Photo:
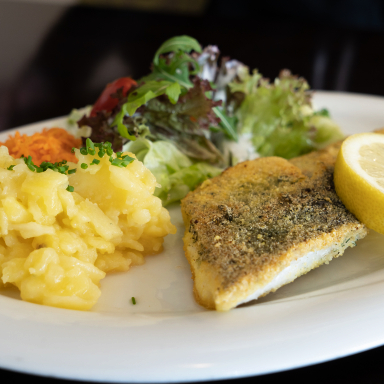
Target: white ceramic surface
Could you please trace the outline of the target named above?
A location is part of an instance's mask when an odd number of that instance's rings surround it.
[[[344,256],[313,271],[264,298],[226,313],[208,311],[198,306],[193,299],[191,274],[182,249],[182,237],[184,229],[179,206],[170,207],[172,219],[178,230],[177,235],[167,237],[163,254],[147,258],[147,263],[128,272],[109,276],[102,280],[102,297],[91,312],[82,312],[46,307],[20,301],[14,290],[0,291],[0,367],[30,373],[70,379],[119,382],[165,382],[192,381],[242,377],[280,371],[333,359],[384,344],[384,236],[372,232],[353,249],[348,249]],[[314,99],[318,108],[327,107],[346,133],[369,131],[384,126],[384,98],[340,93],[317,92]],[[53,125],[49,121],[22,128],[29,132]],[[136,296],[137,304],[132,306],[131,296]],[[7,133],[1,133],[0,140],[4,140]]]

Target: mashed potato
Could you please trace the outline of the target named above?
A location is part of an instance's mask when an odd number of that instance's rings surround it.
[[[84,310],[92,308],[100,296],[99,282],[109,271],[126,271],[133,265],[144,264],[144,255],[158,252],[162,249],[163,237],[170,233],[175,233],[176,229],[171,223],[168,211],[162,207],[161,200],[153,195],[156,185],[156,178],[136,159],[124,168],[112,165],[107,155],[101,158],[75,151],[80,163],[68,163],[70,169],[76,169],[76,174],[63,174],[49,169],[40,173],[31,171],[23,159],[13,159],[8,153],[8,149],[2,145],[0,152],[0,273],[2,284],[12,284],[18,287],[23,300],[52,306]],[[68,185],[73,186],[74,192],[67,190]],[[91,164],[95,159],[100,160],[99,164]]]

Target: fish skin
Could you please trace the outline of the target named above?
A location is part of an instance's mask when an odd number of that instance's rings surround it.
[[[328,256],[314,263],[308,268],[298,272],[293,279],[326,262],[341,255],[345,249],[367,234],[367,229],[344,206],[336,194],[333,183],[333,169],[341,142],[289,161],[278,157],[269,157],[243,162],[224,171],[221,175],[206,181],[182,200],[181,208],[186,228],[184,238],[184,250],[191,269],[194,282],[194,292],[197,302],[207,308],[225,311],[235,307],[253,293],[267,284],[294,261],[311,252],[329,247],[333,247]]]

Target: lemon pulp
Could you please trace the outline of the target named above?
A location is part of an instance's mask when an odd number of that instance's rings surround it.
[[[377,183],[384,188],[384,143],[374,143],[370,145],[364,145],[360,148],[359,152],[360,156],[359,162],[362,169],[370,176],[376,179]]]

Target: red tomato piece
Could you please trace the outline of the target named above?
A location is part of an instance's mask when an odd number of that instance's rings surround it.
[[[125,96],[132,86],[137,86],[137,83],[131,78],[127,77],[123,77],[116,80],[111,83],[107,84],[107,85],[95,103],[92,109],[90,116],[96,116],[97,112],[103,110],[108,111],[112,111],[116,107],[118,103],[118,99],[111,97],[111,93],[112,94],[116,93],[119,88],[123,88],[123,92],[124,96]]]

